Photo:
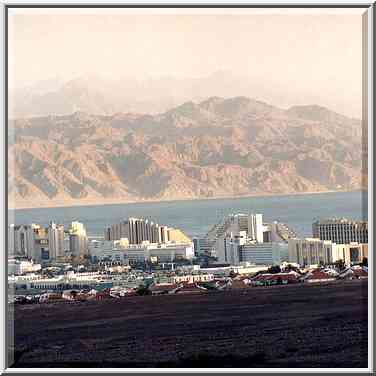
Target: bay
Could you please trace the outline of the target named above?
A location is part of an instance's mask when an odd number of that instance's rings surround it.
[[[312,222],[317,219],[340,217],[357,220],[367,220],[367,193],[360,191],[352,192],[337,192],[272,196],[198,200],[131,203],[125,204],[97,205],[50,208],[19,209],[8,211],[8,223],[27,224],[35,223],[46,226],[51,221],[64,224],[67,228],[72,221],[80,221],[85,225],[88,235],[93,237],[103,236],[104,228],[119,222],[128,217],[148,218],[158,223],[182,229],[189,237],[202,236],[216,223],[224,216],[233,213],[263,213],[264,222],[279,221],[285,223],[290,227],[300,236],[312,236]]]

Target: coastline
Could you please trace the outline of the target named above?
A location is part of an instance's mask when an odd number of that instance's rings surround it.
[[[111,199],[97,200],[93,199],[87,200],[74,200],[61,202],[59,201],[35,204],[33,205],[27,205],[22,202],[18,205],[11,206],[8,201],[8,210],[40,209],[57,208],[96,206],[127,204],[158,203],[194,201],[219,200],[224,199],[235,199],[248,198],[271,197],[294,196],[298,196],[318,194],[336,193],[355,192],[366,192],[366,189],[352,189],[350,190],[332,190],[314,191],[298,192],[276,193],[258,193],[242,195],[226,196],[228,195],[200,198],[201,197],[185,198],[152,199],[138,200]]]

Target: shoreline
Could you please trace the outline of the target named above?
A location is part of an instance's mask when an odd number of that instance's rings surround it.
[[[352,190],[333,190],[315,191],[299,192],[277,193],[265,193],[230,196],[220,196],[200,198],[194,197],[195,198],[157,199],[134,200],[112,199],[97,201],[93,199],[85,201],[83,200],[75,200],[64,202],[58,202],[60,201],[37,205],[39,206],[22,204],[12,206],[8,204],[8,211],[15,210],[46,209],[76,207],[97,206],[129,204],[165,203],[193,201],[219,200],[232,199],[250,198],[273,197],[294,196],[311,195],[333,193],[360,192],[367,192],[367,189],[356,189]]]

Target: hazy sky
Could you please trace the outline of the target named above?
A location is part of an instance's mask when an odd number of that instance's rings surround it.
[[[323,105],[343,110],[349,115],[360,117],[361,103],[362,51],[362,10],[251,10],[149,10],[132,9],[112,10],[45,10],[32,9],[28,10],[10,10],[9,21],[9,81],[11,87],[22,87],[32,82],[57,76],[65,80],[89,74],[99,75],[110,78],[131,77],[142,79],[161,76],[198,77],[207,75],[219,70],[229,70],[241,75],[250,77],[266,85],[284,87],[301,98],[311,92],[320,97]]]

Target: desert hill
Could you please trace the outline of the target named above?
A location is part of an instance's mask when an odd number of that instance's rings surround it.
[[[224,98],[211,97],[199,102],[186,102],[165,112],[154,115],[118,112],[112,115],[97,115],[81,112],[58,116],[45,116],[17,119],[9,122],[9,190],[10,204],[33,206],[63,202],[95,200],[99,203],[108,200],[156,200],[201,198],[240,195],[318,191],[361,188],[362,132],[360,121],[343,116],[320,106],[295,106],[285,110],[245,97]]]

